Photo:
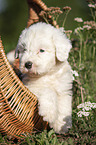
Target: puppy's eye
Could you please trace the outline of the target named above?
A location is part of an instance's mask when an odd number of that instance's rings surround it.
[[[28,50],[26,49],[24,49],[24,52]]]
[[[42,53],[46,51],[44,49],[40,49],[41,54]]]

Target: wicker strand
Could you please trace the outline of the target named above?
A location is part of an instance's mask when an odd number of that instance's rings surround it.
[[[33,0],[33,1],[34,2],[40,6],[44,11],[47,10],[47,5],[46,7],[45,3],[40,0]],[[29,0],[31,1],[32,1],[32,0]]]

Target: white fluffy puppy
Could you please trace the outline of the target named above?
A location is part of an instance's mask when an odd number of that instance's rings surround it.
[[[58,133],[63,133],[65,132],[71,127],[72,123],[71,117],[72,111],[72,81],[73,77],[71,72],[71,68],[67,61],[68,55],[71,48],[71,44],[67,37],[65,35],[61,30],[55,28],[49,24],[43,23],[39,22],[41,23],[34,24],[28,28],[22,31],[21,35],[20,36],[16,50],[16,52],[20,52],[20,69],[22,73],[26,74],[26,75],[23,80],[23,82],[30,91],[37,96],[37,97],[39,104],[38,109],[39,107],[39,114],[43,117],[44,121],[48,121],[50,126],[51,127]]]

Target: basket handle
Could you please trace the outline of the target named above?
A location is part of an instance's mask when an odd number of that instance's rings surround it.
[[[43,18],[40,17],[39,14],[43,9],[44,11],[47,10],[47,6],[40,0],[27,0],[28,5],[29,9],[29,18],[27,23],[27,27],[31,26],[30,25],[39,21],[44,21]]]
[[[48,8],[45,4],[46,3],[42,2],[42,0],[27,0],[28,5],[29,9],[29,18],[27,23],[27,27],[28,27],[32,24],[37,22],[41,22],[39,21],[43,22],[46,20],[42,19],[44,18],[39,15],[41,11],[45,11],[49,9]],[[57,28],[59,28],[59,26],[58,26],[56,21],[53,21],[51,17],[50,16],[49,14],[48,17],[48,22]]]

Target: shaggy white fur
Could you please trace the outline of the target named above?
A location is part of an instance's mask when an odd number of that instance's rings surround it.
[[[34,24],[28,28],[22,31],[21,35],[20,36],[16,50],[17,53],[19,50],[20,64],[20,69],[22,73],[26,74],[26,75],[23,80],[23,82],[29,90],[37,96],[39,104],[39,114],[44,117],[43,118],[44,120],[49,122],[50,127],[51,127],[58,133],[63,133],[67,131],[71,127],[72,123],[71,115],[72,113],[72,81],[73,77],[71,72],[71,68],[68,62],[67,61],[68,55],[71,48],[71,44],[69,40],[64,33],[50,25],[50,24],[43,23],[39,22],[41,23]],[[11,61],[9,55],[8,57],[9,61]]]

